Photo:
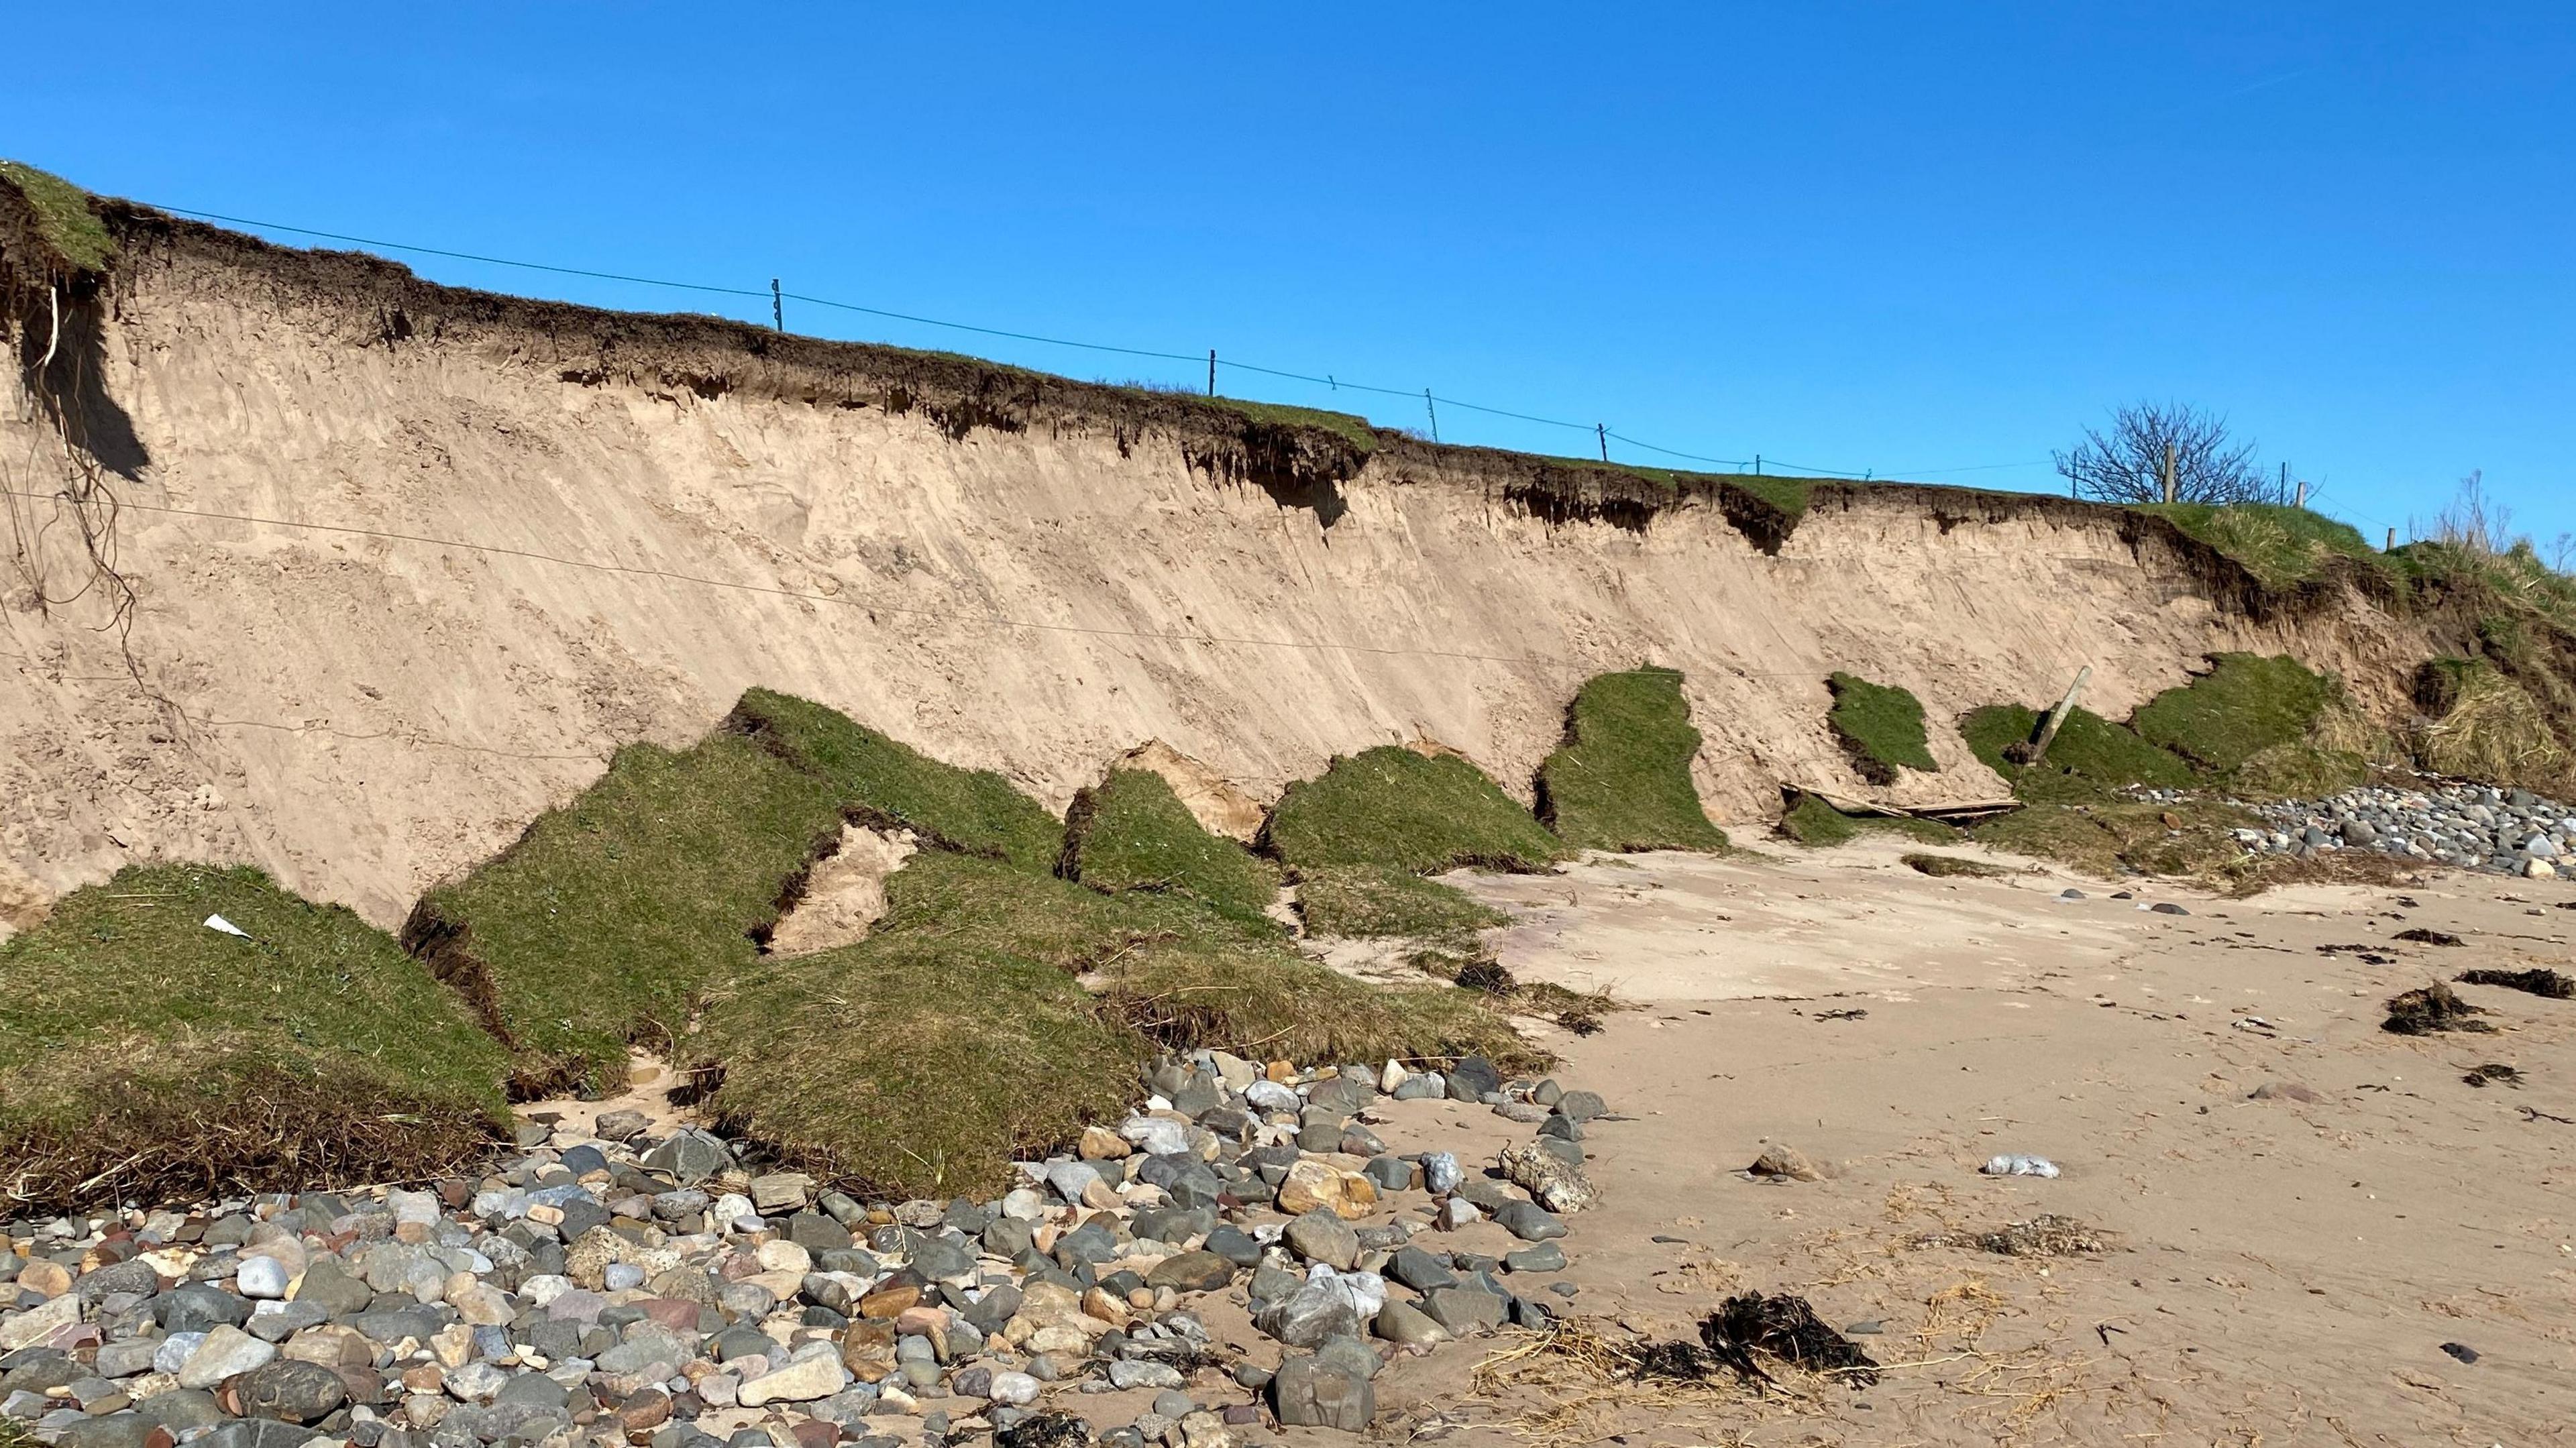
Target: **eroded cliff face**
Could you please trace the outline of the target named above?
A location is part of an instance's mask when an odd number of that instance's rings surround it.
[[[1160,739],[1264,800],[1338,753],[1425,737],[1456,747],[1522,796],[1586,676],[1651,661],[1683,670],[1704,744],[1696,773],[1713,815],[1740,822],[1775,814],[1784,781],[1919,804],[2005,793],[1947,728],[1932,731],[1942,771],[1869,790],[1825,732],[1826,674],[1838,668],[1914,690],[1937,723],[1985,702],[2051,699],[2088,663],[2093,707],[2120,715],[2218,648],[2296,652],[2389,712],[2424,642],[2358,597],[2333,591],[2288,608],[2247,608],[2219,565],[2170,532],[2073,505],[1899,488],[1823,488],[1786,537],[1721,492],[1661,502],[1617,479],[1494,453],[1207,423],[1211,409],[907,354],[786,339],[707,319],[641,319],[442,290],[378,262],[293,252],[129,212],[120,274],[90,306],[97,408],[132,436],[102,479],[119,499],[114,560],[137,600],[130,631],[102,630],[104,593],[39,605],[23,567],[8,580],[0,718],[0,913],[13,914],[139,857],[244,860],[392,926],[425,884],[488,855],[597,774],[618,743],[694,739],[754,683],[810,696],[953,762],[1002,770],[1059,807],[1125,750]],[[63,446],[47,412],[22,398],[0,427],[23,539],[52,517]],[[35,545],[53,593],[70,593],[88,565],[59,526]]]

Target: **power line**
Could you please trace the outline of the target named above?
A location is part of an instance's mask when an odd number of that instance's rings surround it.
[[[1204,354],[1106,344],[966,323],[796,292],[692,282],[545,263],[369,237],[173,206],[163,209],[182,216],[254,229],[316,238],[354,245],[617,283],[776,301],[782,298],[829,309],[998,338],[1118,355],[1195,363]],[[1423,389],[1389,387],[1221,358],[1215,365],[1247,373],[1380,396],[1414,398],[1482,414],[1601,436],[1663,456],[1737,469],[1755,466],[1757,460],[1716,458],[1643,441],[1595,423],[1569,421],[1437,394]],[[1803,467],[1808,476],[1874,479],[1877,471]],[[1995,470],[2029,465],[2008,463],[1954,468],[1950,472]]]

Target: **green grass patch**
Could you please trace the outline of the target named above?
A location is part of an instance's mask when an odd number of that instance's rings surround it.
[[[1932,772],[1939,768],[1928,747],[1923,706],[1909,691],[1899,687],[1878,685],[1844,672],[1836,672],[1827,679],[1834,701],[1828,723],[1863,778],[1877,785],[1894,784],[1900,767]]]
[[[53,251],[62,263],[75,270],[96,273],[106,271],[114,260],[115,245],[105,226],[91,208],[89,193],[61,178],[20,162],[0,160],[0,182],[11,186],[23,200],[32,219],[38,240]]]
[[[1379,746],[1352,757],[1336,758],[1322,776],[1290,785],[1263,830],[1267,847],[1291,867],[1372,864],[1428,875],[1466,864],[1532,871],[1564,857],[1566,847],[1470,762],[1454,756],[1429,757],[1399,746]]]
[[[1802,793],[1777,826],[1781,834],[1800,844],[1821,848],[1847,843],[1866,831],[1890,833],[1930,843],[1957,843],[1963,836],[1960,830],[1937,821],[1911,816],[1853,815],[1843,813],[1816,795]]]
[[[1961,720],[1960,733],[1974,754],[2013,785],[2016,796],[2028,802],[2081,800],[2131,787],[2187,788],[2199,781],[2189,761],[2146,741],[2130,729],[2077,706],[2061,726],[2046,755],[2035,767],[2015,763],[2006,753],[2013,745],[2035,743],[2041,712],[2019,705],[1996,705],[1973,710]]]
[[[628,1042],[667,1044],[679,1034],[701,989],[752,964],[756,934],[774,924],[785,892],[841,828],[842,812],[832,786],[741,734],[723,731],[678,754],[648,745],[621,748],[603,777],[568,805],[540,816],[513,847],[462,879],[424,895],[404,930],[405,943],[476,1004],[517,1049],[513,1088],[523,1096],[570,1088],[595,1091],[623,1082]]]
[[[830,782],[853,819],[878,829],[910,829],[942,848],[999,857],[1029,870],[1053,870],[1063,843],[1063,825],[1043,806],[993,771],[964,769],[945,764],[822,705],[765,689],[746,690],[727,722],[728,728],[748,734],[802,769]]]
[[[1260,916],[1277,897],[1278,869],[1234,842],[1206,831],[1161,775],[1145,770],[1113,770],[1101,785],[1079,792],[1068,815],[1059,873],[1105,893],[1144,890],[1179,892],[1218,909]]]
[[[2261,799],[2319,799],[2361,786],[2369,779],[2368,761],[2360,753],[2322,748],[2304,741],[2269,746],[2253,755],[2223,779],[2223,787],[2233,794]]]
[[[2235,770],[2266,749],[2303,740],[2321,713],[2341,696],[2336,683],[2288,657],[2230,653],[2216,656],[2214,671],[2183,686],[2161,692],[2135,713],[2130,725],[2141,738],[2219,773]]]
[[[2287,589],[2323,575],[2330,559],[2344,558],[2395,580],[2402,571],[2350,525],[2301,508],[2280,505],[2179,503],[2138,505],[2135,511],[2167,519],[2181,531],[2238,562],[2268,588]]]
[[[1767,475],[1733,473],[1712,476],[1758,498],[1783,514],[1788,523],[1793,526],[1802,519],[1810,503],[1814,483],[1818,481],[1843,481]]]
[[[1471,943],[1477,931],[1510,923],[1508,914],[1477,901],[1455,887],[1385,866],[1321,866],[1301,872],[1298,888],[1298,909],[1308,932],[1315,936],[1357,938],[1414,938],[1447,942]]]
[[[306,902],[252,868],[129,866],[108,883],[73,892],[38,926],[0,945],[0,1155],[12,1193],[49,1207],[89,1200],[185,1199],[427,1177],[484,1148],[509,1119],[500,1089],[507,1055],[393,938],[343,909]],[[205,926],[217,913],[250,935],[245,940]]]
[[[1724,850],[1727,837],[1705,815],[1690,772],[1703,736],[1692,726],[1680,672],[1658,667],[1597,676],[1581,687],[1569,711],[1568,742],[1545,761],[1537,777],[1541,819],[1571,847],[1619,852],[1667,849]]]

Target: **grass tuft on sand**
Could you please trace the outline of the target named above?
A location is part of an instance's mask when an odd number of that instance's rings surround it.
[[[12,188],[24,202],[40,244],[52,251],[60,264],[76,272],[105,273],[113,262],[116,251],[114,241],[90,205],[90,194],[60,177],[17,161],[0,160],[0,183]]]
[[[1234,842],[1205,830],[1161,775],[1148,770],[1112,770],[1101,785],[1079,791],[1068,813],[1058,874],[1107,894],[1141,890],[1178,892],[1222,911],[1260,916],[1278,895],[1278,869]]]
[[[1597,676],[1585,683],[1568,710],[1567,743],[1548,757],[1538,773],[1539,818],[1572,848],[1623,852],[1666,849],[1715,851],[1727,848],[1726,835],[1706,817],[1690,772],[1703,736],[1692,726],[1679,671],[1651,667]]]
[[[1879,685],[1847,673],[1835,672],[1827,680],[1834,699],[1828,722],[1862,778],[1880,786],[1895,783],[1900,767],[1932,772],[1939,767],[1929,751],[1923,707],[1913,694],[1900,687]]]
[[[880,829],[910,829],[938,847],[1006,859],[1025,869],[1053,870],[1063,845],[1063,825],[1042,805],[993,771],[964,769],[941,762],[822,705],[764,688],[746,690],[725,725],[759,742],[799,768],[831,783],[853,821]]]
[[[1336,758],[1322,776],[1289,785],[1264,828],[1265,845],[1291,868],[1371,864],[1426,875],[1469,864],[1522,871],[1541,869],[1565,856],[1565,846],[1470,762],[1455,756],[1430,757],[1399,746],[1379,746],[1355,756]]]
[[[403,943],[460,992],[516,1050],[513,1091],[524,1098],[567,1089],[598,1091],[623,1080],[629,1042],[666,1045],[678,1036],[701,989],[746,968],[807,868],[838,835],[843,815],[832,786],[743,735],[724,731],[676,754],[647,744],[620,749],[601,779],[568,804],[539,817],[509,850],[469,874],[424,894],[403,930]]]
[[[486,1147],[509,1119],[500,1088],[507,1055],[393,938],[344,909],[306,902],[253,868],[141,865],[64,898],[44,923],[0,945],[0,1183],[13,1196],[47,1208],[126,1199],[182,1200],[252,1191],[286,1191],[436,1175]],[[248,933],[248,940],[206,926],[216,914]]]

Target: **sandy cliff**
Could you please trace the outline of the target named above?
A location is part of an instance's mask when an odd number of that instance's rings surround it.
[[[943,358],[805,341],[704,319],[628,317],[441,289],[368,258],[296,252],[126,209],[116,278],[74,309],[72,354],[36,392],[79,396],[117,498],[116,563],[137,597],[129,634],[103,628],[105,593],[40,604],[32,582],[69,594],[87,570],[70,528],[43,531],[63,469],[55,424],[24,388],[0,428],[24,553],[0,629],[0,913],[16,912],[141,856],[246,860],[391,925],[424,885],[501,847],[537,812],[587,783],[620,741],[692,739],[752,683],[811,696],[957,763],[1000,768],[1058,806],[1117,754],[1158,738],[1266,799],[1339,752],[1425,736],[1453,745],[1523,795],[1585,676],[1648,661],[1684,670],[1704,745],[1697,779],[1719,819],[1768,818],[1786,781],[1866,793],[1823,727],[1831,669],[1912,688],[1937,720],[1994,700],[2051,698],[2088,662],[2096,708],[2121,714],[2217,648],[2289,651],[2350,676],[2365,701],[2387,709],[2424,643],[2358,598],[2332,589],[2289,606],[2246,606],[2241,579],[2167,528],[2112,512],[1927,489],[1820,487],[1792,528],[1724,488],[1665,498],[1641,480],[1491,452],[1298,432],[1186,399],[1126,394]],[[1879,792],[1915,802],[2002,794],[1949,730],[1933,731],[1943,770]]]

